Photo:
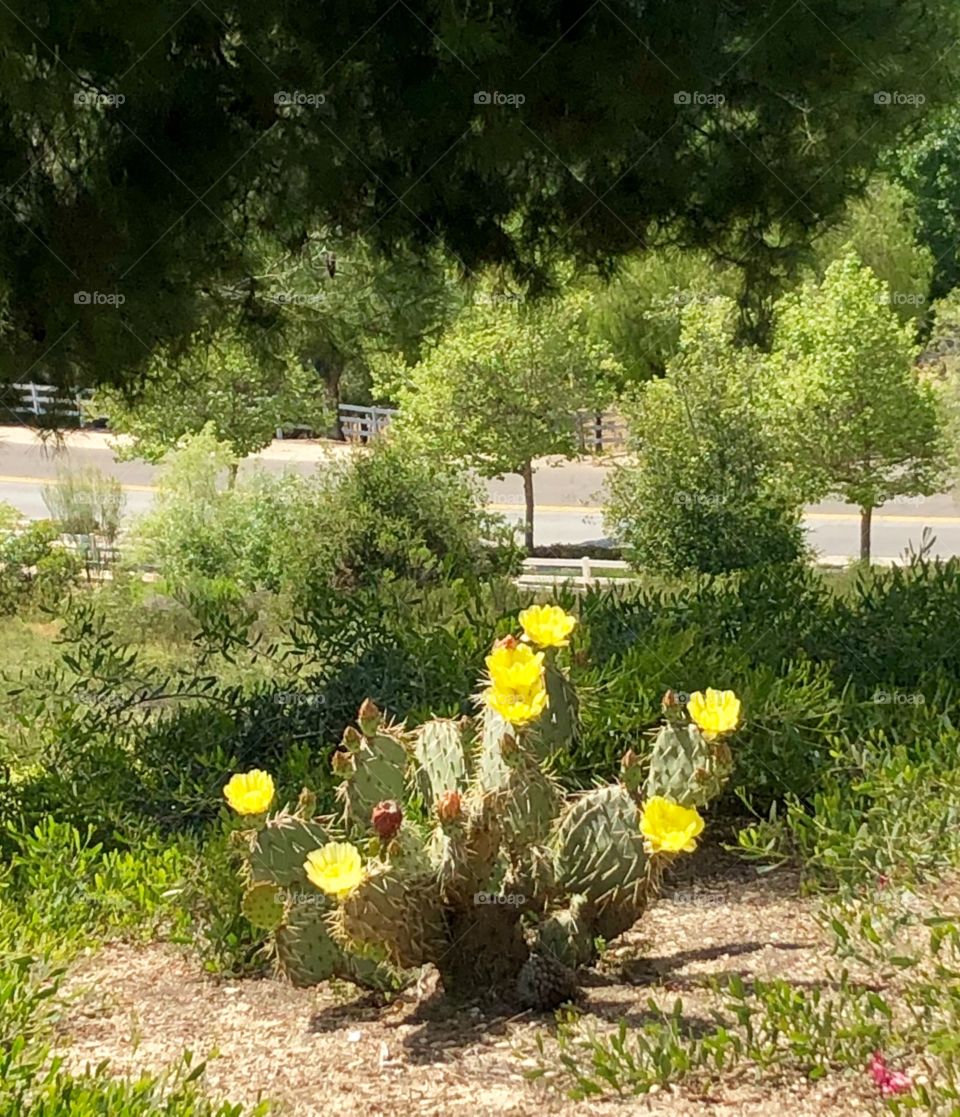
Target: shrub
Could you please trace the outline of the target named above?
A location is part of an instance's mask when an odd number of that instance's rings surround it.
[[[170,592],[180,601],[222,600],[233,582],[237,599],[263,588],[302,605],[313,595],[374,585],[385,576],[425,584],[458,578],[475,578],[518,565],[518,553],[512,546],[509,530],[483,510],[479,489],[459,473],[426,463],[388,443],[380,443],[311,478],[257,472],[227,490],[219,482],[231,458],[209,433],[202,433],[170,457],[155,508],[136,525],[133,559],[157,568]]]
[[[185,440],[182,446],[166,456],[159,478],[158,490],[152,509],[132,526],[130,558],[134,564],[144,564],[160,571],[168,585],[176,589],[189,577],[236,577],[242,536],[233,516],[230,493],[223,488],[223,478],[237,462],[226,445],[217,441],[211,430],[206,428],[202,432]]]
[[[313,544],[313,580],[340,590],[375,584],[386,575],[420,584],[480,576],[516,565],[519,554],[509,546],[510,532],[483,510],[483,497],[477,484],[456,471],[415,455],[399,444],[383,441],[367,452],[357,451],[347,463],[332,469],[318,484],[318,490],[302,526]],[[491,539],[506,549],[502,555],[483,544]]]
[[[942,676],[955,680],[960,677],[960,645],[955,637],[960,624],[960,559],[932,562],[917,560],[904,567],[860,569],[848,590],[831,598],[830,606],[819,613],[819,627],[813,635],[813,649],[818,656],[832,663],[837,680],[851,680],[869,692],[887,685],[909,690]]]
[[[0,531],[0,613],[9,615],[25,609],[55,609],[62,606],[64,596],[76,582],[80,572],[80,563],[76,556],[67,551],[60,545],[58,527],[51,521],[44,520],[31,523],[22,531]]]
[[[796,559],[803,551],[798,504],[777,488],[772,451],[763,432],[754,381],[758,358],[735,347],[733,340],[733,304],[723,299],[706,304],[692,304],[684,310],[680,352],[669,363],[666,378],[645,384],[625,409],[636,450],[635,463],[618,467],[609,482],[606,515],[607,527],[624,545],[632,561],[643,570],[676,574],[691,571],[718,573]]]
[[[51,516],[65,534],[80,535],[100,535],[109,546],[114,543],[119,533],[125,498],[120,481],[105,474],[95,467],[83,467],[77,470],[58,469],[56,483],[45,487],[43,491],[43,499]]]

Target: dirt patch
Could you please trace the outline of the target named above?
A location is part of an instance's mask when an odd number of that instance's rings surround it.
[[[203,976],[195,960],[164,944],[139,948],[117,943],[84,960],[74,970],[68,987],[74,998],[63,1022],[59,1051],[74,1072],[107,1058],[115,1075],[161,1070],[176,1062],[185,1049],[209,1060],[206,1081],[211,1095],[245,1103],[265,1096],[280,1102],[280,1112],[300,1117],[364,1114],[583,1114],[758,1115],[789,1105],[792,1117],[835,1116],[882,1112],[857,1070],[813,1083],[800,1079],[759,1085],[746,1070],[706,1097],[679,1086],[640,1098],[572,1103],[548,1081],[526,1079],[537,1033],[551,1045],[552,1019],[528,1014],[498,1018],[476,1008],[454,1009],[436,992],[435,979],[426,972],[419,986],[387,1006],[344,985],[300,991],[273,980],[219,982]],[[589,977],[581,1008],[602,1028],[624,1018],[636,1025],[649,1018],[649,1000],[668,1006],[680,996],[691,1028],[710,1025],[702,979],[732,970],[748,978],[781,976],[799,984],[825,984],[828,949],[814,918],[815,902],[795,896],[791,879],[739,874],[673,880],[659,904],[613,950],[603,968]]]

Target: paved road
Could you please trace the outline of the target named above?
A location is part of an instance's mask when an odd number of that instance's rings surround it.
[[[118,478],[125,487],[127,516],[135,516],[150,508],[156,480],[156,468],[141,462],[117,462],[102,433],[88,432],[70,436],[66,449],[40,443],[25,429],[0,427],[0,499],[15,506],[31,519],[47,516],[42,487],[56,478],[58,469],[94,466]],[[601,510],[603,485],[610,466],[590,461],[573,463],[542,463],[535,476],[536,536],[539,543],[588,541],[604,539]],[[943,555],[960,555],[960,504],[952,493],[889,504],[874,516],[874,554],[878,557],[898,557],[908,545],[919,546],[923,528],[929,525],[938,540],[934,552]],[[824,555],[853,556],[858,552],[859,518],[855,509],[836,502],[811,507],[804,518],[812,545]],[[258,467],[273,471],[291,469],[307,475],[345,453],[343,446],[294,441],[275,443],[256,459],[245,462],[241,472]],[[518,523],[522,520],[522,486],[519,477],[508,476],[487,482],[491,508]]]

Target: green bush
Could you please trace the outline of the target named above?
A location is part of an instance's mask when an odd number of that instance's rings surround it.
[[[812,635],[812,649],[819,657],[832,663],[837,680],[851,680],[867,693],[892,687],[908,692],[940,679],[960,680],[960,646],[956,634],[960,628],[960,560],[934,561],[917,560],[904,567],[860,569],[846,592],[834,596],[827,607],[818,614],[819,625]]]
[[[21,531],[0,528],[0,615],[11,615],[24,610],[45,609],[52,610],[62,606],[64,597],[80,576],[81,564],[76,556],[62,547],[59,541],[59,528],[52,520],[34,521]]]
[[[623,545],[630,560],[642,571],[676,574],[692,571],[716,573],[790,561],[803,553],[802,532],[799,522],[799,504],[778,488],[772,449],[764,435],[755,388],[757,358],[733,345],[733,302],[717,300],[684,308],[680,352],[670,361],[665,378],[645,384],[625,409],[635,450],[635,461],[616,469],[609,484],[605,516],[608,528]]]
[[[506,545],[511,534],[483,509],[483,496],[478,485],[451,469],[412,454],[406,449],[385,440],[366,452],[358,451],[348,462],[332,469],[321,479],[302,526],[313,542],[313,580],[341,590],[375,584],[386,575],[420,584],[485,575],[497,569],[510,569],[518,561],[518,552],[504,545],[504,555],[484,544],[487,539]]]
[[[506,527],[485,512],[478,486],[452,470],[432,465],[384,441],[310,477],[257,471],[227,489],[222,481],[230,460],[224,448],[206,433],[196,436],[168,459],[155,508],[134,527],[132,561],[158,570],[168,591],[183,604],[223,600],[233,583],[237,602],[253,591],[267,590],[303,607],[312,595],[376,585],[384,576],[425,585],[460,578],[475,578],[518,567],[519,557]]]

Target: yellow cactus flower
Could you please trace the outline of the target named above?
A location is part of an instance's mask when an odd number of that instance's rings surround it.
[[[223,793],[230,807],[241,815],[253,815],[267,812],[274,798],[275,786],[272,777],[262,770],[255,769],[248,772],[234,774],[223,789]]]
[[[646,840],[647,847],[651,853],[666,852],[693,852],[696,848],[696,839],[704,829],[704,821],[696,809],[683,807],[661,796],[654,796],[644,804],[640,825],[641,832]]]
[[[353,844],[344,842],[330,842],[320,848],[310,852],[304,864],[304,870],[311,883],[324,892],[338,898],[343,898],[359,885],[363,878],[364,872],[360,852]]]
[[[569,637],[577,622],[576,618],[557,605],[534,605],[520,612],[518,618],[524,632],[525,639],[541,647],[562,647],[569,645]]]
[[[700,729],[706,739],[712,740],[721,734],[732,731],[737,727],[740,718],[741,702],[732,690],[722,691],[707,687],[706,692],[695,692],[688,697],[687,708],[690,716]]]
[[[485,703],[507,721],[514,725],[522,725],[538,719],[549,702],[545,686],[541,678],[538,683],[528,687],[518,688],[508,688],[493,686],[487,689],[484,694]]]
[[[509,636],[497,642],[485,660],[492,685],[503,690],[525,690],[542,685],[544,652],[534,652],[528,644],[520,643],[514,636]]]

